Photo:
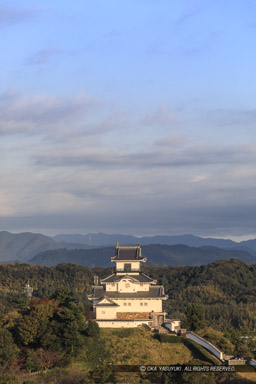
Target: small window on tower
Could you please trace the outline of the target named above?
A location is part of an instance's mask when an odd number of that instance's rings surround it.
[[[127,282],[125,285],[125,288],[129,288],[130,286],[129,282],[128,284]]]
[[[131,303],[128,303],[128,306],[131,306]]]
[[[131,271],[131,264],[129,263],[124,263],[124,271],[129,272]]]
[[[127,306],[127,303],[125,301],[124,306]]]
[[[143,302],[142,303],[141,301],[140,306],[143,306]]]

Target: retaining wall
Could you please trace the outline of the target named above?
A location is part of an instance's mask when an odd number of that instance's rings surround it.
[[[223,361],[224,359],[224,353],[211,343],[206,340],[193,332],[187,332],[187,337],[202,346],[209,351],[218,358],[218,359]]]

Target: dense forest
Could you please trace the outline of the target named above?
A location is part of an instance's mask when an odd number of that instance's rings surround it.
[[[236,328],[247,327],[252,330],[256,328],[256,265],[249,265],[239,260],[235,260],[221,261],[198,267],[164,267],[143,266],[143,271],[165,286],[165,290],[169,297],[165,303],[165,309],[170,317],[185,318],[186,307],[191,303],[203,305],[207,324],[221,331],[232,326]],[[25,283],[29,281],[34,289],[34,296],[38,298],[48,297],[57,289],[64,286],[85,299],[90,290],[94,275],[98,275],[101,279],[111,273],[112,268],[96,268],[92,269],[72,264],[62,264],[55,267],[44,267],[25,264],[16,264],[12,265],[0,265],[0,290],[1,296],[0,309],[3,314],[10,304],[6,303],[5,295],[22,295]]]
[[[92,376],[95,366],[99,367],[99,363],[108,362],[108,357],[113,359],[115,347],[110,353],[106,348],[113,348],[113,334],[108,342],[107,335],[103,336],[95,323],[90,321],[91,315],[91,303],[87,298],[95,275],[103,278],[111,273],[111,268],[96,268],[92,269],[71,264],[62,264],[55,267],[44,267],[25,264],[15,264],[11,265],[0,265],[0,365],[4,379],[7,384],[7,372],[12,366],[13,372],[21,374],[65,366],[78,356],[83,356],[87,363],[87,381],[72,381],[79,383],[94,383],[96,379]],[[183,327],[194,330],[220,347],[224,352],[241,356],[256,357],[255,329],[256,325],[256,301],[255,297],[256,267],[234,259],[197,267],[167,267],[143,266],[144,272],[163,284],[169,297],[164,304],[169,318],[182,318]],[[31,302],[24,294],[24,286],[28,281],[34,290]],[[140,334],[142,344],[148,336]],[[184,349],[181,355],[190,355]],[[124,352],[123,359],[129,359]],[[50,381],[58,383],[66,383],[62,381]],[[130,335],[124,333],[128,340]],[[148,339],[148,343],[154,342]]]

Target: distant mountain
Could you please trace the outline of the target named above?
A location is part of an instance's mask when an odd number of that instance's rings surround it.
[[[155,245],[142,246],[143,255],[148,259],[148,264],[155,264],[169,266],[192,266],[208,264],[218,260],[239,259],[249,263],[256,263],[256,257],[244,251],[234,250],[226,250],[210,246],[198,247],[191,247],[184,245],[175,245],[171,246],[167,245]],[[94,249],[74,250],[60,249],[53,251],[46,251],[35,256],[29,262],[37,265],[52,266],[63,263],[71,263],[91,267],[107,267],[111,266],[110,257],[114,255],[114,247],[103,247]]]
[[[103,255],[105,251],[88,252],[94,248],[114,247],[117,241],[122,245],[136,245],[139,241],[145,249],[147,253],[146,246],[156,244],[164,246],[185,245],[183,246],[192,247],[190,253],[194,258],[192,264],[189,261],[189,257],[184,248],[181,255],[178,251],[178,248],[172,251],[163,251],[165,248],[158,249],[160,261],[151,261],[168,265],[179,265],[184,256],[184,265],[196,265],[200,263],[204,263],[204,255],[197,250],[194,255],[192,248],[209,247],[216,247],[220,249],[223,256],[218,256],[217,259],[231,258],[234,251],[241,252],[237,257],[244,261],[253,262],[250,258],[247,260],[248,255],[256,257],[256,240],[250,240],[239,243],[229,240],[207,238],[203,238],[191,235],[171,236],[156,236],[139,238],[131,235],[114,234],[110,235],[102,233],[82,235],[58,235],[53,238],[40,234],[36,234],[27,232],[18,234],[14,234],[4,231],[0,233],[0,262],[24,261],[28,261],[38,254],[45,251],[62,249],[71,250],[87,250],[87,263],[81,265],[88,265],[92,266],[97,264],[99,260],[97,255]],[[209,250],[204,249],[207,258],[210,257],[210,261],[215,260]],[[231,257],[224,257],[223,248],[230,252]],[[96,255],[97,263],[92,262],[90,255]],[[216,256],[219,252],[214,250]],[[82,263],[79,258],[78,264]],[[107,260],[103,265],[107,265]],[[108,258],[113,255],[113,252]]]
[[[244,250],[256,256],[256,239],[245,241],[239,243],[228,239],[208,238],[203,238],[189,234],[183,235],[177,235],[167,236],[163,235],[136,237],[131,235],[115,234],[95,233],[97,234],[90,233],[85,235],[77,234],[64,234],[55,236],[54,240],[58,242],[84,244],[95,247],[102,246],[114,246],[118,242],[122,245],[136,245],[139,241],[141,245],[159,244],[166,245],[176,245],[181,244],[193,247],[210,246],[226,249],[232,249]]]
[[[114,255],[114,247],[101,247],[103,248],[83,249],[76,249],[72,250],[62,249],[47,251],[40,253],[32,258],[29,262],[36,265],[49,266],[55,266],[59,264],[66,263],[70,263],[85,266],[92,268],[100,266],[103,267],[111,267],[110,257]]]
[[[43,251],[48,250],[60,248],[60,245],[50,237],[41,234],[27,233],[14,234],[4,231],[0,232],[0,261],[6,262],[13,261],[27,261],[37,254]]]
[[[139,240],[137,237],[131,235],[113,234],[98,233],[94,234],[89,233],[85,235],[77,234],[61,234],[53,237],[54,240],[58,242],[72,243],[76,243],[85,244],[89,246],[114,246],[118,242],[123,245],[136,245]]]
[[[250,239],[252,240],[243,241],[239,243],[239,245],[248,247],[250,249],[254,250],[256,253],[256,239]]]

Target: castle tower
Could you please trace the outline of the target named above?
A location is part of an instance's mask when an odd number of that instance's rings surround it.
[[[111,262],[115,262],[115,270],[113,274],[100,281],[100,285],[93,286],[92,293],[89,297],[93,302],[94,316],[100,327],[134,327],[144,324],[154,327],[161,325],[165,320],[165,314],[162,309],[162,302],[167,299],[167,295],[165,295],[163,286],[156,285],[157,281],[144,274],[141,270],[141,263],[147,260],[142,256],[140,244],[136,246],[127,246],[121,247],[117,242],[115,252],[115,256],[111,258]]]

